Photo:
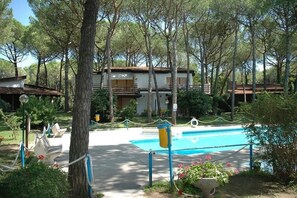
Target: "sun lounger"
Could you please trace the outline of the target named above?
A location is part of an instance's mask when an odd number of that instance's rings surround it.
[[[45,135],[40,136],[42,137],[37,137],[37,139],[36,143],[34,147],[34,152],[37,157],[43,160],[44,160],[45,163],[49,163],[50,164],[54,163],[54,159],[59,156],[62,150],[62,144],[55,145],[51,145],[49,141]]]
[[[58,123],[57,123],[53,125],[51,129],[52,129],[53,137],[62,137],[63,135],[67,130],[68,129],[61,129]]]

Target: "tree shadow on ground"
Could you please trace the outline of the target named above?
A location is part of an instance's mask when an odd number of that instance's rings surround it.
[[[272,177],[267,176],[249,175],[237,175],[230,177],[230,180],[228,184],[219,188],[216,197],[234,198],[237,197],[253,197],[251,196],[260,197],[296,197],[292,191],[292,195],[289,189],[281,184],[280,184]]]

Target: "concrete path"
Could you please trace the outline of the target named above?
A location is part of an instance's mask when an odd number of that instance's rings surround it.
[[[144,151],[133,145],[128,141],[147,138],[157,137],[157,134],[151,133],[144,133],[142,128],[131,128],[129,129],[122,129],[99,131],[90,132],[90,137],[89,150],[93,160],[94,182],[94,191],[103,193],[108,198],[131,197],[135,197],[139,198],[144,196],[143,188],[148,185],[148,152]],[[237,168],[240,169],[247,169],[249,164],[249,150],[243,150],[235,154],[233,151],[221,152],[212,154],[213,159],[221,159],[220,162],[229,162]],[[153,181],[169,180],[168,155],[153,155]],[[64,164],[68,163],[69,148],[70,140],[70,133],[65,133],[60,140],[55,140],[63,142],[63,153],[55,160],[60,164]],[[180,163],[187,164],[196,161],[204,156],[198,155],[187,156],[179,155],[173,155],[173,166],[175,170]]]

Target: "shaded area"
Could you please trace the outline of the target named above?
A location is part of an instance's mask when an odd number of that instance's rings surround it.
[[[218,197],[234,198],[237,197],[249,197],[253,196],[257,197],[260,196],[264,198],[267,197],[290,198],[297,198],[296,188],[294,193],[294,190],[277,183],[273,178],[268,176],[237,175],[235,176],[230,177],[230,182],[224,186],[219,188],[217,194]]]
[[[149,184],[149,175],[148,156],[149,152],[142,150],[126,141],[124,137],[130,132],[123,132],[116,134],[110,133],[107,137],[101,132],[97,132],[97,134],[90,134],[90,152],[93,161],[94,181],[94,188],[95,192],[102,192],[107,197],[127,196],[128,197],[140,197],[144,196],[143,188]],[[223,163],[230,162],[236,168],[241,169],[248,169],[249,161],[249,151],[246,149],[236,153],[233,151],[225,151],[212,154],[213,160],[218,160]],[[168,155],[155,154],[153,157],[153,182],[163,180],[169,181],[169,168]],[[173,163],[174,171],[178,166],[178,164],[191,164],[191,162],[200,160],[199,158],[204,159],[205,155],[193,155],[189,156],[183,155],[173,155]],[[60,165],[68,163],[68,150],[65,150],[60,157],[56,159]],[[120,139],[122,139],[122,141],[115,142]],[[126,139],[130,139],[128,136]],[[107,145],[109,143],[112,145]]]

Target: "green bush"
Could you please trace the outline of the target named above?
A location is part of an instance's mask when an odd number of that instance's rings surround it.
[[[100,121],[108,121],[109,107],[110,104],[109,99],[109,94],[108,89],[97,89],[92,93],[91,102],[91,119],[94,119],[95,114],[98,113],[100,114]],[[112,104],[116,104],[116,98],[114,95],[114,103]]]
[[[132,99],[133,100],[130,100],[129,104],[122,109],[119,114],[119,116],[123,119],[129,119],[131,120],[136,114],[136,109],[137,105],[136,100]]]
[[[193,116],[198,118],[199,117],[207,114],[211,109],[212,101],[211,102],[211,97],[202,92],[197,90],[194,90],[186,91],[183,90],[178,93],[178,100],[177,98],[178,107],[182,112],[183,116]]]
[[[297,101],[295,96],[290,96],[286,97],[279,95],[269,95],[267,93],[260,95],[254,103],[241,105],[240,110],[244,112],[246,117],[254,121],[247,124],[247,135],[254,140],[257,145],[261,147],[263,152],[260,155],[261,159],[270,164],[273,169],[273,174],[281,181],[286,183],[293,182],[297,183],[297,170],[296,172],[297,156]]]
[[[0,98],[0,109],[1,109],[5,112],[9,111],[10,109],[11,111],[11,107],[10,103],[9,103],[5,101]]]
[[[38,197],[49,198],[63,198],[68,197],[69,189],[69,185],[67,181],[67,175],[59,170],[48,166],[42,163],[33,163],[22,169],[18,169],[11,172],[6,172],[4,176],[0,179],[0,190],[1,194],[0,197],[19,198],[19,197],[26,198]]]
[[[20,127],[19,127],[21,123],[19,122],[19,118],[17,116],[11,115],[5,115],[3,111],[2,110],[1,108],[0,111],[0,119],[4,119],[3,120],[6,126],[8,126],[12,132],[12,136],[15,140],[17,136],[17,133],[20,129]]]
[[[48,97],[45,98],[33,96],[29,96],[29,100],[27,104],[25,104],[25,112],[30,115],[31,121],[32,123],[41,122],[42,125],[47,126],[48,123],[52,124],[55,120],[58,109],[57,104],[55,101]],[[22,116],[23,111],[22,106],[17,110],[17,115]]]

